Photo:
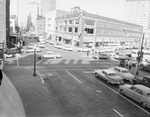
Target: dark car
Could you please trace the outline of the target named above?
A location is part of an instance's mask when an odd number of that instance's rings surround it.
[[[140,69],[147,71],[150,71],[150,64],[141,64],[140,67]]]
[[[133,79],[133,83],[136,84],[140,84],[144,85],[148,87],[150,87],[150,76],[146,76],[142,77],[137,77]]]

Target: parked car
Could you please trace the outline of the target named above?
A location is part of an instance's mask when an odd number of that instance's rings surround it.
[[[38,42],[38,47],[43,48],[45,48],[45,44],[44,44],[40,42],[39,44]]]
[[[28,44],[27,48],[31,49],[35,48],[35,43],[28,43]]]
[[[119,90],[122,95],[125,95],[138,102],[145,108],[145,107],[150,108],[150,88],[147,87],[143,85],[136,85],[126,84],[122,84],[124,85],[119,85]]]
[[[79,53],[80,52],[86,52],[91,51],[91,49],[86,47],[82,47],[84,48],[79,48],[77,49]]]
[[[47,58],[49,59],[60,58],[62,57],[59,53],[55,53],[50,51],[48,51],[46,52],[38,58],[42,59]]]
[[[129,59],[129,57],[125,55],[121,54],[116,54],[115,56],[114,54],[114,58],[119,60],[122,59]]]
[[[54,47],[58,49],[62,49],[62,45],[60,44],[54,44]]]
[[[150,76],[146,76],[142,77],[137,77],[133,79],[133,83],[136,84],[140,84],[144,85],[148,87],[150,87]]]
[[[28,48],[25,50],[23,50],[27,53],[34,52],[35,50],[34,48]],[[36,47],[36,48],[36,52],[40,52],[41,51],[40,48]]]
[[[150,64],[140,64],[140,69],[147,71],[150,71]]]
[[[107,83],[115,84],[119,84],[124,82],[123,79],[124,78],[120,78],[122,77],[118,76],[116,72],[110,69],[98,69],[94,71],[95,76],[98,77],[99,77],[107,81]]]
[[[4,58],[11,58],[16,56],[13,54],[4,54]]]
[[[114,71],[121,77],[125,80],[129,80],[131,81],[136,77],[130,73],[128,69],[121,67],[111,67],[110,69]]]
[[[66,45],[62,47],[63,50],[72,51],[73,51],[73,48],[71,46],[67,45]]]

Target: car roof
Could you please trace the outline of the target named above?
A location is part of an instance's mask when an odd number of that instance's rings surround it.
[[[150,93],[150,88],[143,85],[138,84],[133,86],[147,93]]]
[[[116,72],[110,69],[104,69],[101,71],[104,71],[108,73],[108,74],[113,73],[117,74],[116,73]]]
[[[122,71],[128,71],[128,69],[121,67],[115,67],[113,68],[117,68]]]

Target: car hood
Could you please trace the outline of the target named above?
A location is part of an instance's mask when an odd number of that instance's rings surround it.
[[[134,77],[135,76],[130,73],[123,73],[124,76],[128,78],[132,78],[133,80]]]
[[[117,76],[109,76],[109,78],[116,80],[122,80],[122,77],[115,75]]]

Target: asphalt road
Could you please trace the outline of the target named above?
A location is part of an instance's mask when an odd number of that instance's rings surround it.
[[[36,59],[37,64],[36,68],[37,72],[41,77],[41,80],[48,90],[52,95],[56,103],[56,105],[60,111],[62,116],[67,117],[65,116],[72,117],[79,117],[83,116],[88,117],[150,117],[150,110],[142,108],[141,105],[130,99],[126,97],[119,94],[118,89],[118,85],[114,85],[108,84],[104,81],[99,78],[95,78],[94,73],[94,69],[102,69],[107,68],[118,65],[118,62],[110,60],[95,60],[85,54],[87,53],[74,52],[66,51],[59,49],[54,48],[52,45],[47,44],[47,47],[43,51],[49,50],[51,51],[58,52],[63,55],[61,59]],[[33,70],[33,54],[27,54],[27,56],[19,59],[19,65],[23,67],[27,67]],[[141,71],[140,72],[141,75],[148,75],[149,73]],[[10,65],[16,65],[16,60],[8,64]],[[43,52],[39,52],[37,56],[38,57]],[[131,71],[134,72],[134,67]]]

